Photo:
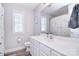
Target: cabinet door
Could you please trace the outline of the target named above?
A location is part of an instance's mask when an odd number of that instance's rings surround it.
[[[34,56],[39,56],[39,48],[35,46],[34,47]]]
[[[31,55],[34,55],[34,48],[32,43],[31,41],[30,47],[30,51]]]
[[[3,35],[4,29],[4,11],[3,7],[0,6],[0,33],[2,33]]]
[[[30,52],[32,56],[39,56],[39,42],[33,39],[30,40],[31,43],[30,48]]]
[[[64,56],[58,52],[57,52],[53,50],[51,52],[51,56]]]
[[[44,52],[47,56],[50,56],[50,53],[51,49],[47,46],[41,43],[40,44],[40,51]]]
[[[0,4],[0,56],[4,55],[4,18],[3,20],[4,13],[3,6],[2,8]]]
[[[3,56],[4,54],[4,49],[3,45],[4,44],[0,45],[0,56]]]

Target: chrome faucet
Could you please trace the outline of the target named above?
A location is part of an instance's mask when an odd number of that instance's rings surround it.
[[[52,39],[53,37],[52,38],[52,33],[45,33],[47,34],[47,38],[48,38]]]
[[[51,32],[49,38],[52,39],[53,37],[52,38],[52,34]]]
[[[48,37],[49,33],[46,33],[47,35],[48,38],[49,36]]]

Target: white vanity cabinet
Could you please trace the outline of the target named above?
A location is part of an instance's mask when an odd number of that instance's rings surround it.
[[[52,49],[51,54],[51,56],[66,56]]]
[[[50,49],[46,46],[36,40],[32,39],[30,39],[31,44],[30,45],[30,52],[32,56],[46,56],[50,55]]]
[[[30,52],[32,56],[63,56],[63,55],[57,52],[46,45],[44,44],[43,43],[31,38],[30,41],[31,42],[30,47]]]
[[[31,44],[30,45],[30,52],[32,56],[39,56],[39,42],[33,39],[30,39]]]
[[[4,54],[4,10],[2,6],[1,5],[0,3],[0,56],[3,56]]]
[[[43,54],[43,55],[50,56],[50,53],[51,49],[45,45],[41,43],[40,44],[40,49],[39,47],[40,51],[40,54],[44,53]]]
[[[48,56],[43,52],[41,50],[39,55],[42,56]]]

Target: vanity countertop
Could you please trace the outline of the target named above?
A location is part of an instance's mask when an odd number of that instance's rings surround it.
[[[78,56],[79,54],[79,42],[74,40],[76,38],[69,38],[58,36],[53,36],[53,39],[50,39],[45,36],[41,35],[39,36],[32,36],[31,38],[36,40],[44,44],[50,48],[55,50],[65,55],[71,56],[72,55]],[[73,40],[72,41],[72,39],[73,39]]]

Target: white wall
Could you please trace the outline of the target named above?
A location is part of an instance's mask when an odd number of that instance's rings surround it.
[[[41,25],[40,27],[41,23],[40,25],[41,20],[40,22],[41,17],[40,12],[37,11],[37,13],[35,10],[34,15],[34,35],[39,35],[40,33],[40,29]]]
[[[5,29],[5,49],[8,50],[6,49],[11,49],[20,47],[24,47],[24,42],[29,40],[29,36],[33,34],[33,22],[34,16],[33,15],[33,11],[26,8],[23,8],[23,7],[12,4],[3,4],[5,13],[4,15]],[[24,33],[14,33],[13,30],[13,24],[12,20],[13,22],[12,15],[13,10],[17,10],[21,12],[24,12]],[[20,41],[19,43],[17,38],[19,37],[22,39],[21,43]]]
[[[70,36],[70,31],[68,27],[69,17],[69,15],[67,14],[63,14],[65,15],[61,15],[51,19],[50,24],[50,31],[53,33],[51,34],[62,36]]]
[[[34,33],[35,35],[39,35],[41,32],[41,22],[42,10],[50,3],[45,4],[47,5],[40,4],[37,8],[34,9]]]

